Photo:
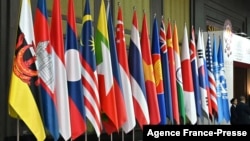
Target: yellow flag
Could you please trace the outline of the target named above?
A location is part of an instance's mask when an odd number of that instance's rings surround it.
[[[34,38],[33,25],[30,4],[30,0],[23,0],[20,14],[20,18],[19,25],[17,33],[17,39],[14,58],[13,63],[11,79],[9,95],[9,115],[14,118],[21,119],[27,126],[34,135],[38,141],[42,141],[45,140],[45,132],[42,121],[35,99],[34,94],[39,94],[38,87],[38,75],[35,62],[36,60],[34,54]]]

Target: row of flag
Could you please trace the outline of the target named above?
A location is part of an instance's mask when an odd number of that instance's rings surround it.
[[[203,35],[199,29],[198,34],[197,46],[193,27],[191,40],[188,39],[187,28],[185,24],[182,47],[179,47],[178,31],[175,23],[172,31],[171,23],[169,20],[166,29],[163,18],[159,30],[156,18],[154,18],[152,30],[152,38],[150,43],[145,12],[143,17],[141,33],[139,31],[136,10],[134,10],[129,45],[129,51],[127,52],[124,30],[122,11],[120,6],[118,10],[117,22],[115,30],[112,21],[112,12],[109,5],[106,9],[104,0],[102,0],[95,35],[93,33],[92,17],[90,11],[89,0],[86,0],[82,21],[82,29],[80,39],[80,44],[78,44],[73,0],[68,0],[68,12],[65,41],[63,40],[60,0],[54,0],[53,4],[51,24],[49,28],[46,4],[46,0],[38,0],[35,16],[34,27],[30,5],[30,0],[22,0],[15,52],[14,56],[9,98],[9,116],[23,120],[24,122],[39,141],[45,140],[47,132],[57,141],[60,136],[66,140],[70,139],[74,140],[87,131],[87,119],[91,124],[99,138],[103,130],[109,134],[123,130],[126,134],[135,128],[136,120],[142,129],[144,125],[173,124],[177,125],[184,124],[197,124],[199,118],[205,117],[215,121],[219,124],[224,120],[229,121],[229,114],[222,44],[221,38],[217,49],[215,37],[212,44],[209,35],[205,46]]]

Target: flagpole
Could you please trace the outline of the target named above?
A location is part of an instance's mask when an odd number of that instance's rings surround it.
[[[212,124],[215,125],[215,118],[216,117],[212,116]]]
[[[124,132],[122,130],[122,141],[124,141]]]
[[[17,119],[17,141],[19,141],[20,136],[19,125],[19,119]]]
[[[111,133],[110,137],[111,141],[113,141],[113,134]]]
[[[87,141],[88,137],[87,139],[87,131],[85,134],[85,141]]]
[[[210,124],[211,126],[211,121],[209,116],[207,118],[209,126]]]
[[[197,125],[201,124],[200,123],[200,119],[201,118],[197,117]]]
[[[133,141],[135,141],[134,138],[135,140],[134,133],[134,129],[131,131],[133,132],[132,135]]]
[[[205,116],[201,117],[201,124],[202,124],[206,123],[204,122],[205,120]]]

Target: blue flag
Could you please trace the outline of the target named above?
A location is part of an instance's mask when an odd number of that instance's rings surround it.
[[[154,18],[153,28],[152,35],[152,60],[153,64],[156,83],[155,82],[156,87],[158,102],[160,112],[161,120],[160,124],[165,124],[167,123],[166,112],[165,102],[164,91],[164,85],[162,71],[162,66],[160,54],[160,44],[158,28],[158,24],[156,18]]]
[[[218,63],[217,52],[217,48],[215,36],[213,36],[213,43],[212,56],[213,66],[215,79],[216,83],[216,87],[217,101],[218,111],[217,118],[217,122],[220,123],[221,123],[223,119],[223,115],[222,100],[220,91],[219,86],[220,86],[219,83],[220,83],[219,80],[219,68]]]
[[[170,77],[168,61],[168,52],[166,40],[166,33],[165,24],[163,20],[162,19],[160,31],[160,36],[159,41],[160,39],[160,45],[161,49],[160,53],[162,64],[162,72],[163,76],[164,90],[165,100],[166,112],[166,116],[167,116],[173,125],[174,121],[173,118],[172,101],[171,90]]]
[[[202,108],[201,97],[201,93],[199,85],[199,77],[198,72],[197,57],[197,53],[195,39],[195,34],[193,26],[192,29],[192,39],[191,39],[189,48],[190,50],[190,57],[192,73],[193,82],[194,88],[195,98],[196,108],[197,116],[201,118],[202,116]]]
[[[219,71],[219,85],[220,85],[219,87],[221,95],[223,111],[223,115],[226,121],[229,122],[230,120],[230,113],[228,99],[227,85],[225,76],[224,61],[223,49],[221,37],[219,40],[219,45],[217,57],[218,57]]]

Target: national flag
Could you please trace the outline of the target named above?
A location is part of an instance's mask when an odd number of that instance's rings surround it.
[[[163,83],[162,66],[160,52],[160,41],[159,36],[158,25],[156,17],[154,19],[152,33],[152,48],[151,46],[152,52],[151,50],[152,55],[152,59],[154,71],[155,83],[157,95],[158,102],[160,113],[160,124],[166,125],[167,123],[166,108],[165,103],[164,88]],[[155,110],[157,110],[156,108]]]
[[[212,112],[213,116],[217,117],[218,113],[217,100],[216,87],[216,83],[214,75],[213,63],[212,58],[212,45],[210,35],[208,34],[206,50],[205,49],[206,57],[206,62],[208,75],[209,87],[211,103]]]
[[[184,32],[182,44],[181,57],[181,61],[183,84],[184,95],[185,105],[185,110],[187,118],[188,118],[192,125],[194,125],[197,121],[197,117],[195,103],[195,99],[193,82],[192,75],[190,58],[189,47],[187,30],[186,23],[184,27]]]
[[[199,85],[199,81],[197,60],[196,42],[195,37],[195,32],[193,27],[192,25],[192,30],[191,32],[192,38],[191,38],[189,47],[190,51],[190,57],[192,73],[193,83],[195,98],[196,109],[197,115],[198,117],[202,117],[202,108],[201,97],[201,93]]]
[[[219,73],[219,67],[217,55],[217,45],[215,35],[213,35],[213,46],[212,53],[213,69],[214,71],[213,72],[215,77],[216,87],[216,91],[217,97],[216,95],[217,100],[218,112],[216,119],[219,124],[221,124],[223,120],[224,116],[223,118],[223,114],[222,99],[220,89]]]
[[[81,82],[81,71],[79,53],[78,49],[77,36],[75,17],[74,6],[74,2],[73,0],[69,0],[68,3],[68,14],[66,32],[66,37],[65,50],[66,48],[65,57],[65,63],[67,75],[68,92],[69,96],[70,119],[71,125],[72,140],[74,140],[85,132],[87,128],[86,125],[85,112],[83,98],[83,92]]]
[[[37,64],[38,68],[40,84],[39,89],[40,87],[41,94],[43,115],[44,123],[46,128],[54,139],[54,140],[58,140],[60,135],[59,132],[59,124],[57,112],[56,97],[54,93],[55,91],[55,78],[53,69],[52,54],[52,49],[50,41],[49,32],[48,20],[46,19],[48,18],[47,14],[46,1],[44,0],[38,0],[35,16],[35,22],[34,27],[36,43]]]
[[[138,24],[136,12],[134,9],[133,17],[131,33],[130,39],[129,52],[129,56],[128,61],[129,59],[129,66],[130,72],[131,78],[130,76],[132,91],[133,99],[135,114],[137,120],[142,130],[144,124],[145,125],[146,125],[150,123],[148,108],[147,98],[146,93],[145,82],[143,74],[143,70],[142,57],[141,51],[140,38],[138,28]]]
[[[39,85],[38,72],[36,66],[36,57],[34,51],[34,45],[35,45],[32,15],[31,8],[31,4],[29,0],[23,0],[21,4],[21,8],[20,13],[18,30],[17,31],[17,35],[15,51],[13,62],[9,94],[8,105],[9,115],[14,118],[22,120],[36,138],[38,141],[42,141],[46,139],[45,131],[42,120],[38,105],[40,104],[35,99],[40,97],[38,86]]]
[[[175,22],[174,24],[174,30],[172,39],[173,39],[174,58],[175,62],[175,68],[176,78],[176,82],[178,97],[179,110],[181,122],[182,124],[186,124],[186,116],[184,99],[183,88],[182,72],[180,56],[179,46],[178,33],[177,27]]]
[[[166,108],[166,115],[172,124],[174,123],[173,118],[172,100],[171,91],[170,75],[169,71],[169,67],[168,52],[166,40],[166,32],[165,23],[163,19],[162,19],[161,23],[160,34],[160,46],[161,48],[160,53],[162,65],[162,71],[164,87],[165,102]]]
[[[206,62],[205,49],[206,49],[204,40],[203,33],[201,33],[202,44],[202,48],[204,56],[204,62],[205,78],[205,85],[207,93],[207,99],[208,103],[209,115],[210,120],[213,120],[213,116],[211,103],[211,99],[209,85],[208,75],[208,71]]]
[[[85,0],[85,7],[82,19],[82,28],[80,41],[81,45],[79,49],[80,53],[81,69],[82,78],[82,82],[84,98],[84,105],[86,112],[86,116],[88,120],[94,128],[98,138],[99,136],[100,138],[101,130],[102,130],[100,114],[100,101],[98,89],[98,81],[96,67],[95,45],[92,30],[93,29],[92,22],[92,17],[90,11],[89,0]]]
[[[205,113],[207,118],[209,117],[209,97],[208,99],[209,92],[207,91],[206,82],[206,75],[205,56],[203,48],[204,46],[204,42],[203,42],[200,30],[198,32],[197,52],[198,58],[198,63],[197,61],[198,66],[199,80],[199,84],[201,93],[202,109]]]
[[[222,98],[223,116],[227,123],[228,122],[230,121],[230,113],[228,99],[227,84],[225,76],[224,59],[224,55],[222,43],[222,39],[220,37],[219,40],[219,46],[217,56],[219,68],[219,85],[221,97]]]
[[[169,20],[167,30],[167,43],[168,53],[168,57],[169,63],[168,61],[170,77],[171,89],[172,104],[173,114],[174,123],[172,124],[176,124],[179,125],[180,123],[180,118],[178,102],[178,96],[177,89],[176,78],[175,65],[174,52],[172,38],[172,33],[171,24]]]
[[[146,90],[148,107],[149,111],[150,120],[150,124],[154,125],[155,124],[159,124],[161,121],[160,111],[159,108],[157,94],[156,86],[155,82],[154,71],[151,54],[151,49],[149,41],[148,29],[147,25],[146,14],[144,13],[142,26],[140,43],[141,43],[142,58],[143,62],[143,66],[145,82],[145,86]],[[163,117],[166,118],[166,117],[167,116]]]
[[[114,86],[115,96],[117,108],[118,127],[119,128],[121,128],[123,124],[127,121],[127,117],[125,105],[124,100],[124,96],[122,84],[121,79],[120,71],[117,54],[116,47],[115,39],[114,34],[113,24],[112,19],[110,6],[110,2],[109,1],[107,8],[108,27],[109,38],[111,57],[112,67],[114,79]],[[113,130],[109,131],[109,133],[111,133],[116,131],[118,130],[114,128]]]
[[[107,23],[106,12],[105,7],[104,0],[102,0],[99,13],[99,17],[97,23],[97,28],[95,36],[95,40],[96,48],[95,47],[96,55],[96,60],[98,77],[99,85],[100,83],[99,88],[101,107],[102,121],[104,127],[108,132],[110,127],[115,128],[118,130],[118,124],[117,113],[115,93],[113,72],[111,63],[110,46],[108,34]]]
[[[71,135],[71,125],[70,120],[69,105],[68,90],[67,81],[67,77],[65,65],[65,55],[64,57],[65,52],[63,39],[62,24],[61,12],[60,5],[60,0],[54,0],[53,2],[52,13],[51,26],[50,35],[52,48],[54,69],[55,73],[55,93],[57,100],[57,105],[59,124],[59,130],[61,135],[63,139],[67,140],[70,139]]]
[[[132,92],[130,80],[130,74],[128,65],[128,61],[127,54],[125,38],[124,31],[123,19],[122,14],[122,10],[120,6],[119,6],[117,18],[116,33],[116,39],[117,55],[119,63],[121,78],[123,91],[125,103],[126,108],[127,120],[123,126],[124,127],[122,127],[125,133],[127,133],[131,131],[135,126],[136,125],[134,109],[132,96]]]

